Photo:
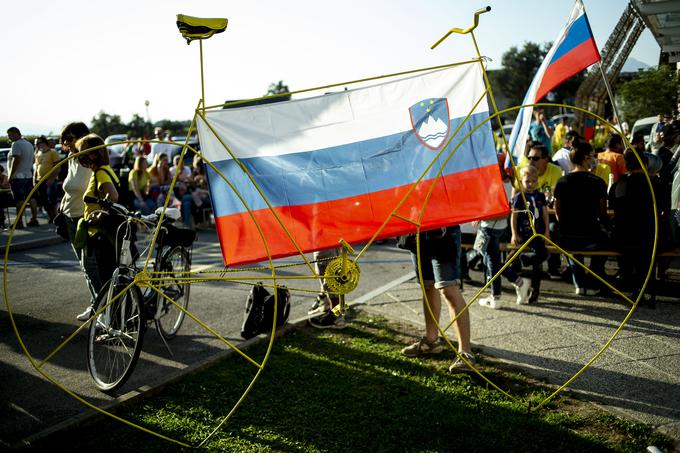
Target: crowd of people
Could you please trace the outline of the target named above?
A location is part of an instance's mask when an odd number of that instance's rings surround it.
[[[605,282],[611,277],[616,279],[615,285],[636,294],[642,286],[650,265],[654,240],[654,208],[658,219],[658,250],[676,249],[680,244],[680,237],[678,233],[680,177],[680,121],[666,115],[667,121],[657,127],[647,143],[640,132],[631,137],[629,149],[618,130],[612,130],[603,149],[594,149],[576,130],[566,129],[563,136],[563,145],[551,155],[546,143],[554,142],[549,135],[552,130],[542,112],[539,108],[535,113],[524,158],[518,164],[518,179],[513,186],[511,198],[512,213],[507,228],[503,218],[497,230],[485,220],[478,229],[475,248],[482,253],[488,279],[501,268],[499,244],[504,238],[516,246],[529,239],[536,232],[553,241],[563,250],[587,253],[574,255],[575,260],[566,259],[567,272],[562,271],[560,253],[547,254],[542,237],[536,237],[503,274],[515,286],[518,304],[537,302],[541,277],[571,275],[576,295],[594,295],[608,288]],[[500,278],[491,284],[491,295],[478,300],[481,305],[493,308],[500,307]],[[605,274],[606,255],[607,251],[620,252],[616,276]],[[517,273],[524,266],[532,267],[531,279],[522,279]],[[659,277],[663,277],[667,260],[658,258]],[[656,279],[654,275],[649,284],[652,289]],[[587,258],[588,266],[579,265]],[[533,218],[533,229],[527,220]],[[547,260],[547,273],[542,267]],[[491,219],[497,225],[500,219]]]
[[[542,110],[536,109],[524,156],[514,172],[504,170],[505,153],[499,153],[499,165],[511,209],[511,215],[475,222],[477,229],[473,248],[480,252],[491,294],[478,300],[481,306],[496,309],[501,306],[501,277],[509,281],[515,291],[517,305],[539,302],[541,280],[549,276],[561,278],[570,274],[576,296],[596,295],[608,289],[607,283],[614,279],[614,287],[637,295],[650,268],[655,235],[655,210],[658,217],[658,251],[680,247],[680,119],[668,119],[646,144],[642,134],[634,134],[628,148],[619,130],[612,130],[604,149],[596,149],[565,121],[557,129],[548,123]],[[470,320],[458,288],[462,278],[460,228],[456,226],[444,229],[444,234],[420,233],[422,267],[418,267],[415,247],[411,252],[416,271],[425,286],[423,309],[425,317],[425,334],[416,342],[401,350],[409,358],[437,354],[448,349],[437,328],[443,298],[448,304],[456,333],[458,356],[449,369],[453,372],[464,371],[477,362],[470,348]],[[608,275],[605,270],[606,254],[612,251],[620,252],[616,274]],[[501,246],[504,241],[515,246],[505,259],[510,262],[500,276],[495,276],[503,266]],[[573,255],[574,260],[546,250],[546,239]],[[658,258],[659,279],[665,274],[664,259]],[[561,134],[559,149],[552,150],[556,130]],[[520,251],[517,247],[528,241],[527,246]],[[650,284],[652,288],[657,277],[653,274]],[[563,258],[567,262],[564,270],[561,265]]]
[[[134,142],[132,138],[124,147],[121,156],[109,154],[109,165],[120,181],[120,202],[130,208],[148,214],[165,205],[167,198],[170,207],[181,209],[184,226],[193,228],[199,223],[208,222],[211,206],[204,166],[200,156],[188,152],[184,160],[180,161],[181,147],[166,142],[166,132],[156,127],[154,140],[149,142]],[[65,192],[63,187],[67,172],[67,165],[62,165],[60,170],[52,171],[63,159],[55,149],[55,141],[42,136],[35,139],[34,144],[24,139],[19,129],[13,126],[7,132],[12,145],[8,158],[10,165],[9,172],[0,165],[0,195],[3,205],[15,205],[20,208],[35,185],[39,187],[29,203],[31,218],[25,225],[32,227],[39,225],[37,214],[39,209],[45,209],[49,223],[53,221]],[[178,176],[173,191],[169,191],[171,181],[177,172]],[[18,219],[16,228],[24,228],[23,219]],[[6,225],[3,212],[0,219],[4,229]],[[191,165],[184,165],[186,160]]]
[[[179,153],[173,156],[174,147],[165,141],[165,133],[157,128],[155,142],[128,143],[122,157],[113,164],[110,152],[103,139],[94,133],[82,122],[73,122],[63,128],[60,138],[62,150],[70,155],[79,154],[57,168],[62,158],[55,150],[53,142],[42,136],[35,139],[35,146],[25,139],[17,127],[8,128],[7,134],[12,144],[8,157],[8,175],[0,165],[0,185],[3,202],[15,204],[18,212],[35,187],[38,186],[29,200],[31,219],[26,225],[30,227],[39,225],[37,217],[38,208],[44,209],[51,223],[63,225],[64,235],[69,241],[85,276],[90,295],[90,302],[86,309],[75,318],[80,321],[87,321],[92,316],[95,299],[104,282],[110,279],[117,262],[115,232],[111,230],[107,214],[96,202],[85,202],[85,199],[105,199],[125,205],[146,215],[167,204],[181,210],[184,226],[194,228],[200,209],[210,209],[211,205],[203,163],[197,153],[193,156],[191,168],[184,165]],[[20,216],[16,221],[16,228],[24,228],[23,220]],[[176,174],[176,181],[172,192],[169,187]],[[168,164],[172,156],[173,165]],[[4,225],[4,211],[1,219]]]

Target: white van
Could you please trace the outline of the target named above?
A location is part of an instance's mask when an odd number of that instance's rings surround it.
[[[635,122],[631,130],[630,135],[631,141],[633,136],[637,132],[644,132],[644,139],[645,143],[649,143],[649,142],[652,137],[650,137],[652,127],[659,122],[657,116],[653,116],[640,119]]]

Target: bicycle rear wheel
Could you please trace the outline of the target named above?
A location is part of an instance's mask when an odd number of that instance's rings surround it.
[[[111,288],[112,280],[104,284],[97,297],[95,307],[95,311],[106,305],[122,291],[126,290],[107,307],[102,313],[90,322],[88,334],[87,362],[89,371],[98,389],[104,392],[113,392],[123,385],[133,370],[139,357],[142,345],[145,326],[141,295],[138,288],[133,286],[125,290],[129,283],[130,279],[117,279],[115,287]]]
[[[180,279],[187,278],[191,265],[190,253],[185,247],[176,246],[167,250],[162,256],[159,267],[161,283],[159,287],[164,294],[185,310],[189,309],[190,284]],[[158,294],[157,302],[158,306],[155,320],[159,333],[167,340],[174,338],[177,334],[183,322],[185,315],[184,311],[164,297]]]

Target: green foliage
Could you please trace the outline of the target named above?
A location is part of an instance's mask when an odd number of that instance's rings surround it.
[[[642,72],[635,78],[621,85],[618,92],[621,102],[622,115],[631,126],[638,119],[656,115],[660,113],[673,113],[678,94],[678,81],[672,70],[664,64],[657,69],[651,68]]]
[[[104,138],[113,134],[122,134],[127,132],[127,127],[121,120],[120,115],[110,115],[102,111],[101,111],[91,119],[90,130],[95,133]]]
[[[165,119],[156,122],[154,126],[159,127],[168,132],[168,138],[172,136],[186,136],[192,121],[177,121]]]
[[[134,113],[132,119],[127,125],[127,133],[129,137],[141,138],[147,135],[149,138],[152,134],[152,125],[139,115]]]
[[[497,77],[500,89],[508,99],[510,105],[520,105],[528,88],[536,72],[540,66],[551,45],[547,43],[542,46],[532,42],[525,42],[523,48],[519,49],[514,46],[504,53],[501,61],[503,68],[499,73]]]
[[[131,121],[126,124],[122,122],[119,115],[109,115],[101,110],[91,121],[90,130],[104,138],[113,134],[126,134],[130,137],[141,138],[145,136],[152,138],[153,127],[160,127],[168,132],[168,136],[179,135],[186,135],[190,127],[191,121],[178,121],[165,119],[158,121],[153,125],[138,114],[134,114]]]
[[[289,87],[280,79],[278,82],[270,84],[266,93],[265,96],[269,96],[278,94],[289,93]],[[286,96],[281,96],[281,100],[288,100],[291,98],[290,94]]]

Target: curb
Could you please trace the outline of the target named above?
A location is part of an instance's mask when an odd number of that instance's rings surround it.
[[[46,237],[37,239],[22,241],[13,242],[9,249],[9,253],[11,254],[15,252],[22,251],[30,250],[36,248],[58,244],[66,241],[56,235],[52,237]],[[0,248],[0,253],[5,254],[7,249],[7,243],[6,240]]]

